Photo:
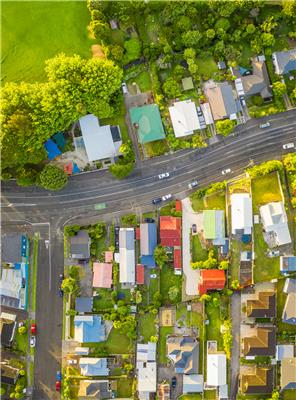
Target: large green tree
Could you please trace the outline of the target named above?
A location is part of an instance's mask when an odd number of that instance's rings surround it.
[[[38,179],[39,183],[39,185],[45,189],[50,190],[56,191],[61,189],[67,184],[68,178],[64,171],[56,166],[54,165],[49,164],[45,166],[45,167],[41,172]]]

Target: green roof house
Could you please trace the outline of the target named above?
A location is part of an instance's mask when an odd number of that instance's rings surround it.
[[[166,138],[160,115],[159,108],[156,104],[152,104],[139,107],[135,107],[130,109],[130,115],[131,121],[138,135],[139,143],[143,144]]]
[[[214,245],[225,245],[225,225],[224,210],[204,210],[203,213],[204,236],[205,240],[212,240]]]

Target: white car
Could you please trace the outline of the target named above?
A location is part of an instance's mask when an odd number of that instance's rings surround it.
[[[269,122],[265,122],[267,123],[260,124],[260,128],[265,128],[270,127],[270,123]]]
[[[167,172],[165,173],[161,173],[163,174],[158,175],[158,177],[160,180],[163,179],[167,178],[171,175]]]
[[[125,82],[122,82],[121,87],[122,85],[122,90],[123,94],[128,94],[128,90],[127,86]]]
[[[172,194],[169,194],[162,196],[162,201],[166,201],[172,198]]]
[[[231,173],[231,169],[230,168],[226,168],[228,169],[222,170],[222,175],[224,175],[230,173]]]
[[[30,341],[30,345],[31,347],[35,347],[36,343],[36,337],[35,336],[31,336]]]
[[[69,359],[68,362],[69,365],[73,365],[77,364],[77,360],[75,359]]]
[[[157,276],[156,274],[152,274],[151,273],[150,278],[154,279],[158,277]]]
[[[188,187],[190,189],[194,189],[192,188],[197,187],[198,183],[197,181],[194,181],[190,183],[189,182]]]
[[[283,149],[290,149],[295,147],[294,143],[292,142],[290,143],[288,143],[283,145]]]

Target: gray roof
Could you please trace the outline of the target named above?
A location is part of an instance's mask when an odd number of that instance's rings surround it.
[[[197,340],[193,337],[187,336],[181,337],[170,337],[167,339],[168,351],[168,357],[174,362],[175,370],[178,373],[194,374],[198,373],[199,349],[199,344]]]
[[[286,293],[296,293],[296,279],[288,278],[287,278],[285,282],[284,289],[282,290]]]
[[[92,312],[93,302],[93,298],[91,297],[77,297],[75,303],[75,310],[80,313],[83,312]]]
[[[100,398],[104,399],[105,397],[110,398],[109,385],[109,381],[105,380],[103,381],[95,381],[90,383],[87,387],[86,392],[87,396],[93,396],[99,392],[100,396]]]
[[[296,48],[287,51],[275,52],[272,57],[275,65],[276,73],[281,74],[286,74],[290,72],[291,71],[296,70]]]
[[[22,243],[22,236],[25,236],[20,233],[13,233],[9,234],[3,234],[1,237],[1,261],[5,263],[21,263],[22,261],[21,247]]]
[[[90,239],[87,231],[82,230],[78,232],[75,236],[71,237],[70,242],[71,240],[71,257],[75,259],[88,259],[90,256]]]
[[[241,110],[240,103],[235,100],[233,95],[232,88],[228,83],[225,82],[220,85],[220,89],[222,94],[223,99],[225,108],[228,116],[229,116],[236,113]]]

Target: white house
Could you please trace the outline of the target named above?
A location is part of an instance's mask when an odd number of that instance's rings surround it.
[[[135,243],[134,228],[120,228],[119,237],[119,246],[120,268],[120,283],[127,284],[135,284]]]
[[[279,246],[291,243],[291,238],[288,226],[288,221],[286,213],[283,202],[272,202],[260,207],[260,213],[265,232],[268,237],[268,242],[273,247]]]
[[[190,100],[175,102],[169,109],[174,131],[176,137],[182,137],[193,134],[195,129],[196,130],[201,128],[200,122],[198,117],[195,103]]]
[[[210,105],[209,103],[204,103],[200,105],[204,116],[206,125],[209,125],[214,123],[214,122],[211,110]]]
[[[79,365],[81,370],[81,375],[86,376],[107,376],[109,375],[109,371],[107,358],[82,357],[79,361]]]
[[[232,234],[241,233],[246,234],[250,234],[253,226],[252,200],[248,193],[236,193],[231,195],[231,214]]]
[[[137,359],[136,363],[138,382],[138,391],[140,400],[149,400],[150,396],[150,393],[156,393],[157,383],[156,374],[157,370],[156,361],[156,343],[149,342],[146,344],[137,344]]]
[[[226,369],[227,371],[226,362],[226,355],[222,353],[218,353],[210,354],[208,352],[207,357],[207,385],[210,386],[216,386],[214,387],[222,386],[226,384]]]

